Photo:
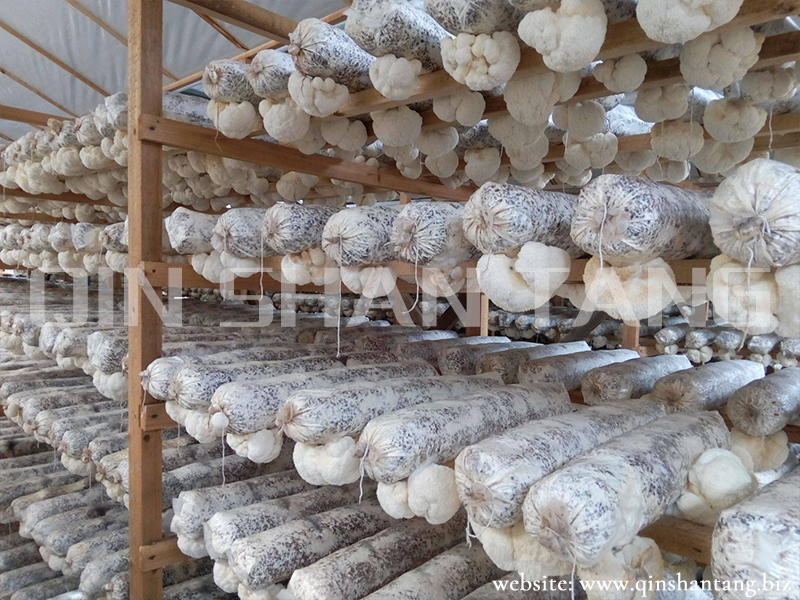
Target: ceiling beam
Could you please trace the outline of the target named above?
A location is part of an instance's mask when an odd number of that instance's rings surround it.
[[[293,20],[243,0],[169,0],[172,2],[208,16],[265,36],[287,45],[289,34],[296,28],[297,22]]]
[[[49,119],[55,119],[62,122],[65,118],[58,116],[4,105],[0,105],[0,119],[24,123],[42,127],[46,127]]]
[[[198,11],[194,12],[218,33],[232,44],[241,50],[247,51],[249,48],[245,45],[221,24],[211,17]]]
[[[447,71],[441,70],[419,76],[414,91],[408,99],[396,101],[386,98],[373,88],[351,94],[347,103],[337,112],[338,116],[352,117],[378,110],[392,108],[464,91],[465,87],[451,78]],[[655,50],[666,45],[647,37],[636,18],[608,25],[604,44],[595,60],[602,60],[621,57],[629,54]],[[722,28],[738,26],[751,26],[786,17],[800,14],[800,0],[745,0],[735,18]],[[547,70],[541,55],[532,48],[525,46],[521,49],[521,59],[513,78]],[[609,95],[607,91],[602,95]]]
[[[100,27],[127,48],[128,46],[128,41],[126,37],[117,31],[98,16],[84,6],[77,0],[65,0],[68,4],[80,12],[86,17]],[[177,80],[177,77],[166,69],[162,68],[162,72],[168,79]]]
[[[18,77],[4,68],[0,66],[0,74],[6,75],[10,79],[27,89],[50,104],[73,118],[77,117],[77,115],[36,88],[23,79]]]
[[[89,79],[31,40],[0,19],[0,29],[4,30],[28,46],[36,52],[55,64],[80,81],[98,93],[104,96],[109,96],[109,93]]]
[[[468,199],[474,189],[466,186],[451,190],[442,184],[423,180],[406,178],[396,168],[366,166],[344,160],[317,154],[306,155],[293,148],[253,139],[233,140],[218,135],[215,130],[145,114],[139,122],[140,135],[144,141],[236,159],[252,163],[271,166],[284,170],[317,175],[322,178],[332,178],[387,189],[438,198],[462,201]]]
[[[230,58],[232,60],[247,62],[254,56],[263,50],[274,49],[280,48],[283,44],[275,41],[270,41],[265,43]],[[199,71],[163,87],[164,91],[173,91],[178,90],[198,82],[202,80],[203,71]],[[332,25],[338,24],[346,19],[344,12],[347,9],[341,9],[321,18],[321,20]]]

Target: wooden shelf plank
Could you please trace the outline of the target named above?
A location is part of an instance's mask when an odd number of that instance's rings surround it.
[[[396,168],[376,167],[357,164],[350,161],[316,154],[306,155],[295,149],[255,139],[232,140],[218,135],[215,130],[167,119],[150,114],[143,114],[139,122],[139,129],[144,141],[236,159],[257,164],[272,166],[287,171],[294,171],[382,188],[439,198],[461,201],[467,200],[474,189],[470,187],[462,187],[452,190],[442,184],[406,178]]]
[[[710,564],[713,528],[688,521],[679,517],[664,515],[657,521],[639,532],[640,536],[653,539],[662,551],[672,553],[689,558],[704,566]]]
[[[67,118],[50,114],[4,105],[0,105],[0,119],[24,123],[43,127],[47,126],[48,120],[55,119],[59,121],[63,121]]]

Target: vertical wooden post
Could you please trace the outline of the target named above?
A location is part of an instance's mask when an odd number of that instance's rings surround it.
[[[136,269],[144,261],[161,261],[161,145],[142,141],[139,123],[141,114],[161,115],[162,31],[162,0],[128,0],[129,68],[128,206],[129,228],[129,267]],[[142,547],[162,540],[161,431],[144,431],[141,417],[143,404],[153,403],[154,399],[143,393],[139,374],[151,361],[160,356],[162,336],[159,312],[147,299],[141,287],[132,277],[129,283],[129,394],[130,526],[130,597],[139,600],[162,600],[162,576],[160,570],[144,571],[142,563]],[[160,295],[160,288],[155,288],[156,294]]]
[[[640,322],[634,323],[624,323],[622,329],[622,336],[621,345],[623,349],[639,350]]]
[[[480,326],[480,336],[489,336],[489,327],[488,323],[489,313],[489,298],[483,293],[481,293]]]

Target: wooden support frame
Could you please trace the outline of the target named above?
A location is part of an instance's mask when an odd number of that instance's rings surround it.
[[[163,596],[161,568],[164,563],[151,561],[153,545],[162,542],[162,438],[159,430],[147,431],[142,425],[142,408],[156,401],[142,390],[140,372],[161,355],[162,333],[159,311],[151,305],[140,285],[130,284],[128,288],[129,332],[129,373],[128,382],[130,487],[129,518],[131,566],[130,577],[130,596],[139,600],[161,600]],[[142,139],[139,116],[143,114],[160,115],[162,102],[161,77],[162,68],[163,0],[128,0],[129,62],[129,129],[128,138],[129,154],[128,173],[129,265],[136,266],[146,260],[161,261],[161,212],[162,145]],[[158,296],[161,288],[154,288]]]
[[[316,154],[306,155],[296,149],[254,139],[232,140],[219,135],[213,130],[160,117],[153,114],[143,114],[138,117],[138,127],[144,141],[190,150],[195,150],[218,156],[222,156],[279,168],[283,170],[304,173],[377,187],[458,201],[466,201],[474,189],[467,187],[450,189],[442,184],[423,180],[406,178],[395,168],[361,165],[345,160]]]
[[[0,212],[0,218],[5,219],[13,219],[31,221],[46,223],[57,223],[62,222],[75,224],[80,221],[67,219],[59,217],[55,217],[42,213],[10,213]],[[108,224],[108,221],[98,221],[96,220],[91,223],[102,225]]]
[[[0,119],[7,120],[45,127],[50,119],[55,119],[61,121],[65,120],[65,117],[19,108],[4,105],[0,105]]]
[[[245,45],[221,24],[219,23],[213,18],[199,11],[195,11],[197,15],[217,32],[232,44],[242,50],[248,50],[247,46]]]
[[[289,44],[289,35],[295,28],[298,22],[250,3],[245,0],[169,0],[169,1],[210,17],[216,20],[220,20],[268,37],[284,44]]]

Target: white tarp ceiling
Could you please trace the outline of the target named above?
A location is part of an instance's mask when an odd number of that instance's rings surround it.
[[[108,94],[127,89],[127,47],[71,4],[79,4],[127,39],[127,0],[0,0],[0,68],[14,75],[77,116],[92,110],[102,99],[103,94],[79,80],[13,35],[7,29],[12,29],[59,59]],[[165,1],[163,57],[165,70],[178,79],[199,71],[211,60],[231,57],[243,51],[191,10]],[[249,0],[254,4],[296,20],[308,17],[322,17],[343,7],[341,0]],[[5,75],[0,74],[0,104],[61,116],[69,115]],[[259,35],[225,23],[220,23],[243,45],[251,48],[269,40]],[[0,119],[0,136],[16,139],[31,129],[30,125]],[[164,84],[172,83],[172,79],[164,75]],[[0,148],[9,140],[0,138]]]

